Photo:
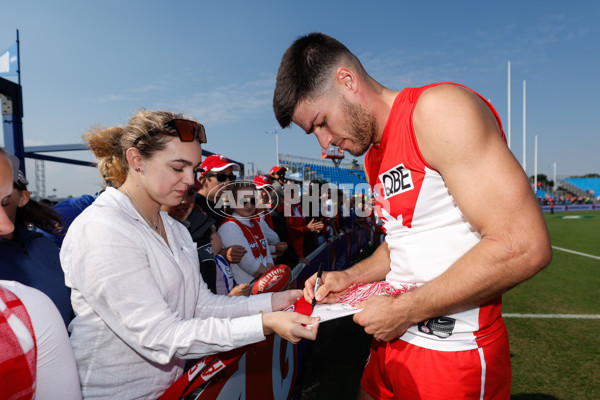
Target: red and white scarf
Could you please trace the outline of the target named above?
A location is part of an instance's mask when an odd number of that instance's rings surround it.
[[[243,233],[251,249],[253,254],[256,259],[266,259],[268,250],[268,243],[258,222],[257,221],[249,220],[250,226],[246,225],[237,219],[232,217],[228,217],[225,222],[229,222],[230,221],[235,223],[239,226]]]

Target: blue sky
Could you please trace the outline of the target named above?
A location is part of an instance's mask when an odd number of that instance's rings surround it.
[[[100,1],[20,1],[0,3],[0,52],[15,42],[16,29],[20,30],[22,79],[24,98],[24,133],[26,145],[78,144],[82,133],[91,126],[124,124],[138,108],[167,109],[191,115],[205,124],[209,141],[205,148],[268,171],[275,163],[275,136],[264,133],[277,127],[271,106],[275,77],[282,54],[296,37],[316,30],[335,36],[360,58],[368,72],[384,85],[393,89],[451,80],[471,87],[495,104],[507,132],[507,62],[511,61],[511,148],[520,163],[523,157],[523,80],[527,81],[527,174],[533,176],[534,136],[538,135],[538,172],[553,176],[551,164],[556,162],[559,177],[600,172],[600,98],[600,23],[600,3],[592,1],[429,1],[425,2],[389,1],[195,1],[104,0]],[[95,169],[46,162],[46,195],[77,195],[96,192],[102,183]],[[314,137],[307,137],[296,127],[279,131],[279,152],[318,159],[321,150]],[[88,152],[54,154],[89,160],[94,157]],[[26,162],[31,189],[35,190],[33,161]]]

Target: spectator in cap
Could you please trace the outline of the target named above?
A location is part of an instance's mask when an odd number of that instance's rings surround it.
[[[241,170],[239,165],[232,162],[224,156],[220,154],[214,154],[205,158],[201,165],[201,171],[197,181],[199,186],[198,192],[196,198],[196,204],[211,218],[215,221],[215,226],[219,227],[225,218],[226,214],[223,208],[223,202],[218,202],[221,198],[222,191],[236,179],[232,172]],[[222,249],[219,254],[225,258],[230,263],[239,263],[245,252],[243,246],[235,244]]]
[[[270,175],[273,180],[278,182],[283,185],[286,182],[285,177],[287,170],[285,167],[277,166],[273,166],[270,171]]]
[[[272,185],[274,189],[280,198],[283,198],[284,193],[283,192],[283,186],[286,182],[285,176],[287,171],[286,167],[277,166],[273,166],[270,171],[270,176],[273,182]]]
[[[241,170],[239,165],[232,162],[220,154],[214,154],[205,158],[201,165],[202,171],[198,178],[199,187],[198,192],[199,196],[196,197],[196,202],[204,212],[214,220],[218,227],[226,216],[221,203],[219,203],[223,189],[227,188],[230,183],[236,180],[236,176],[232,172]]]
[[[0,279],[17,281],[40,290],[50,297],[60,312],[66,327],[70,321],[72,316],[72,308],[70,298],[70,291],[64,283],[64,273],[61,267],[59,256],[59,251],[54,242],[35,230],[35,226],[49,233],[60,226],[60,216],[50,208],[31,199],[24,174],[20,169],[20,163],[17,157],[9,153],[4,153],[11,164],[13,173],[13,189],[12,194],[3,205],[8,217],[14,225],[14,230],[0,236],[0,251],[2,262],[0,270]]]
[[[277,253],[277,263],[287,265],[291,268],[302,262],[308,265],[310,261],[301,257],[297,254],[293,246],[290,245],[287,225],[284,213],[284,206],[283,199],[277,195],[273,187],[273,181],[269,176],[263,175],[259,175],[254,180],[254,184],[260,192],[260,197],[262,205],[268,205],[269,212],[265,214],[265,219],[268,223],[269,219],[272,225],[269,225],[278,236],[281,242],[285,243],[286,247],[281,254]]]
[[[273,188],[273,181],[268,175],[258,175],[252,180],[259,194],[259,206],[258,204],[259,211],[263,208],[265,212],[261,213],[261,218],[268,224],[269,228],[273,229],[273,225],[270,212],[277,204],[279,199]]]

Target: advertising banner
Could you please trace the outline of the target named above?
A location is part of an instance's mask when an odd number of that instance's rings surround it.
[[[593,204],[572,204],[568,205],[554,205],[554,212],[575,211],[587,211],[600,210],[599,205]],[[551,212],[551,207],[546,205],[541,206],[542,212]]]

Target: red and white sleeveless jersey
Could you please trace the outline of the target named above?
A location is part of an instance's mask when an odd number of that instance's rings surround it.
[[[390,253],[391,265],[386,280],[392,284],[410,284],[422,285],[441,275],[457,260],[480,241],[481,236],[469,223],[458,208],[441,175],[427,164],[420,153],[414,132],[412,121],[413,111],[420,96],[424,91],[440,83],[418,88],[407,88],[397,95],[384,130],[381,143],[371,146],[364,159],[370,184],[376,197],[375,211],[382,220]],[[501,317],[501,296],[491,302],[463,312],[431,319],[410,328],[400,339],[415,345],[441,351],[456,351],[473,349],[495,339],[503,324]],[[487,101],[478,95],[492,110],[500,126],[500,120],[495,110]]]

